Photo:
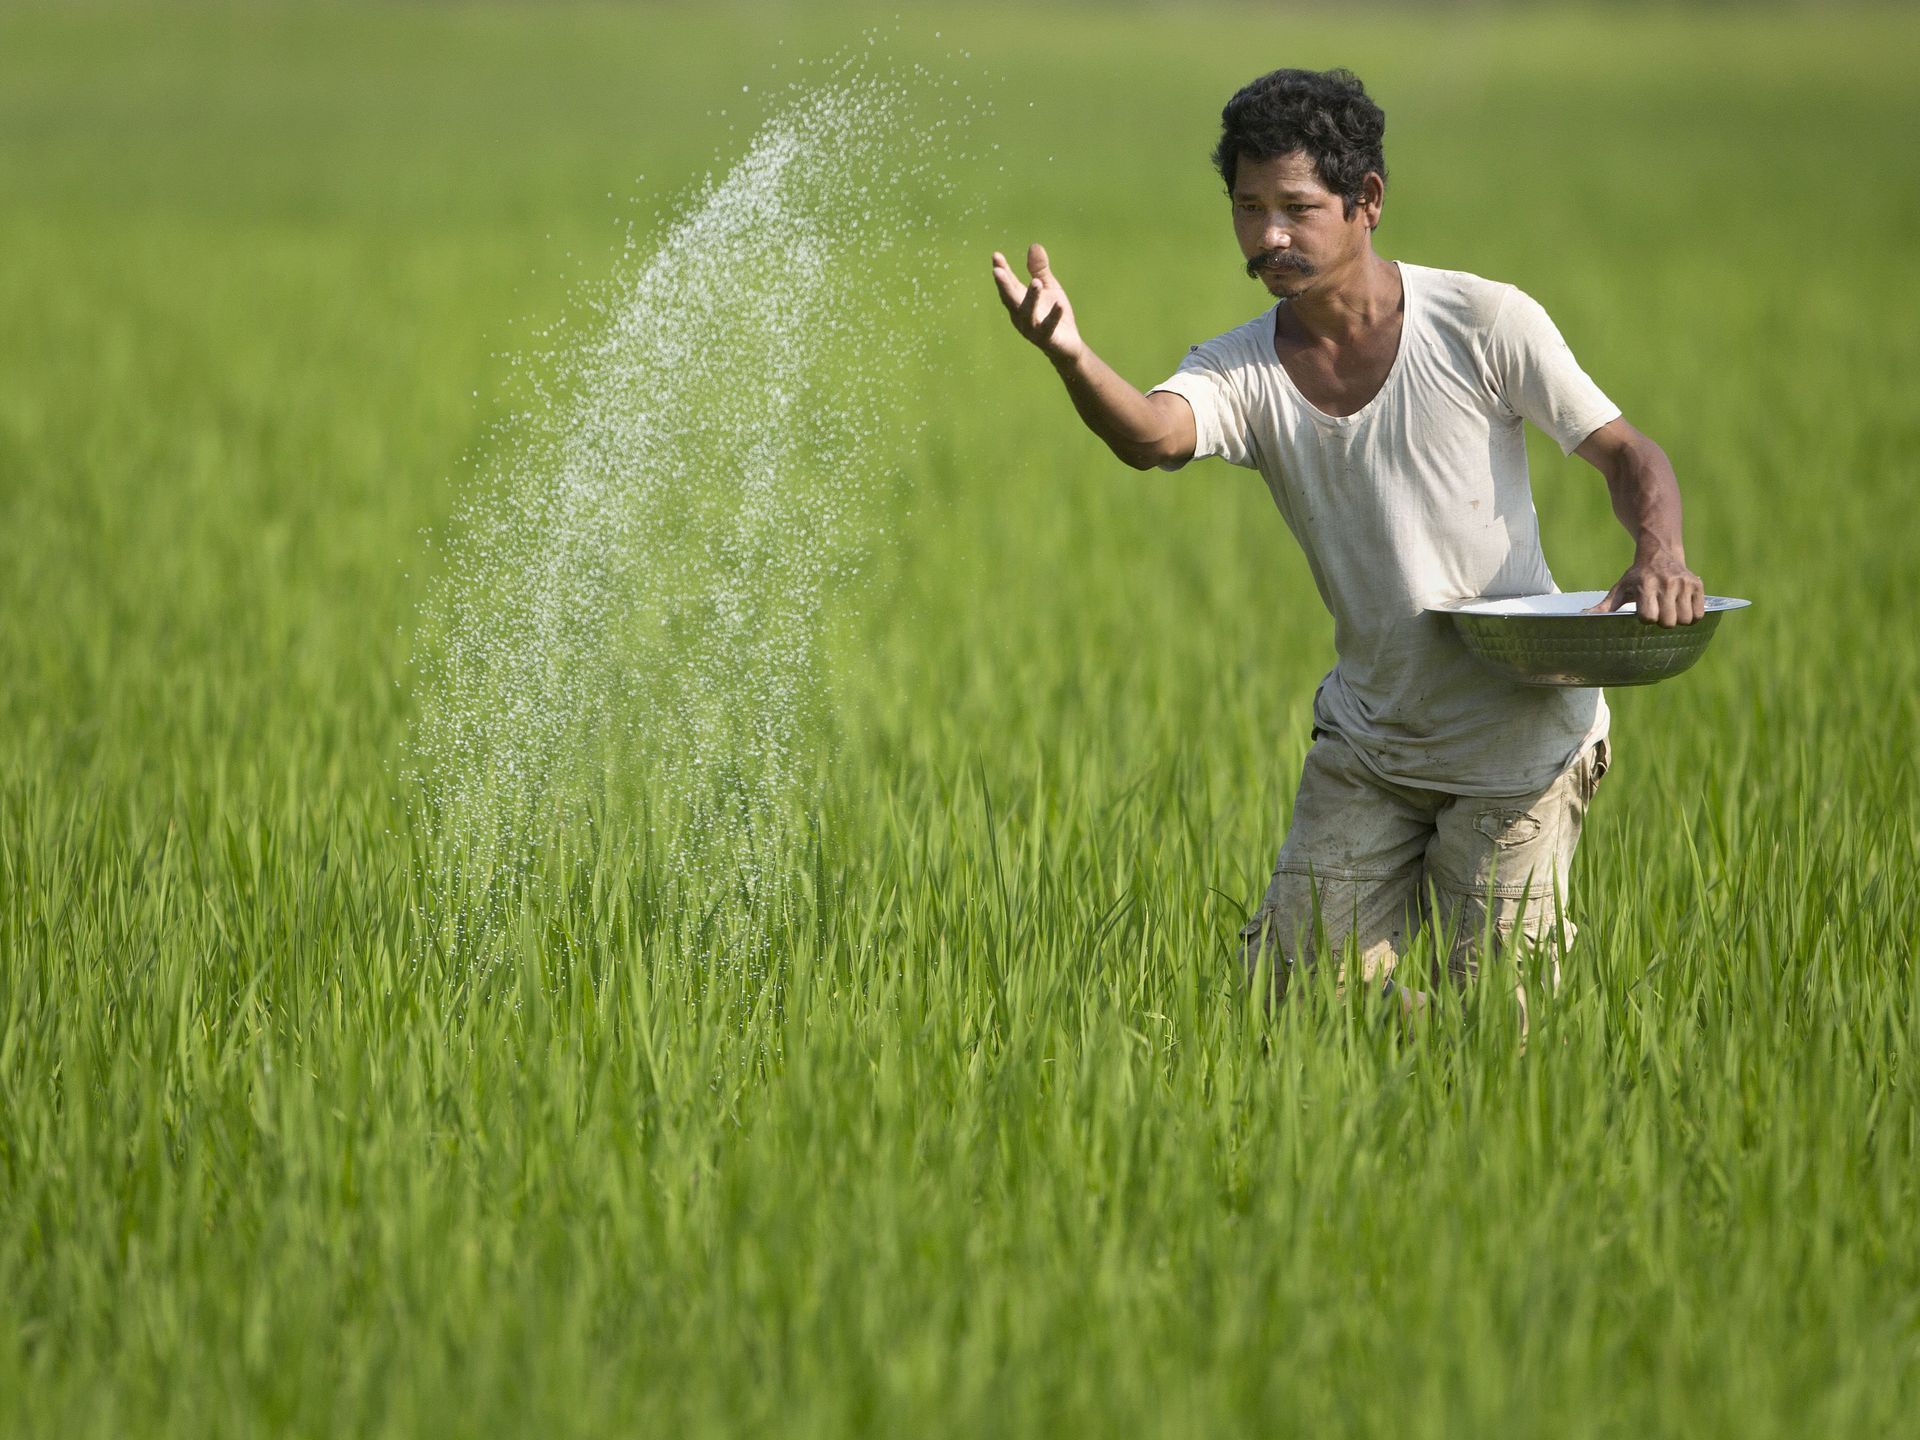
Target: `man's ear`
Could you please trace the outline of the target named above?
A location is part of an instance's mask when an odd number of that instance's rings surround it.
[[[1369,171],[1363,178],[1361,186],[1361,207],[1366,213],[1366,222],[1370,231],[1378,227],[1384,200],[1384,181],[1378,173]]]

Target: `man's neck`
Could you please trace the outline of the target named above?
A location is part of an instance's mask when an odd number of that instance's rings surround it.
[[[1285,302],[1282,323],[1295,339],[1339,345],[1352,344],[1395,320],[1403,301],[1401,278],[1396,264],[1372,253],[1370,248],[1353,263],[1351,275],[1330,277],[1332,283]]]

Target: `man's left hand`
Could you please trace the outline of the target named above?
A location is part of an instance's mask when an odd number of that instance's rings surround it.
[[[1702,580],[1688,568],[1683,559],[1663,555],[1635,561],[1601,602],[1592,608],[1592,613],[1612,613],[1628,602],[1635,603],[1637,615],[1644,622],[1669,628],[1693,623],[1705,615],[1705,592]]]

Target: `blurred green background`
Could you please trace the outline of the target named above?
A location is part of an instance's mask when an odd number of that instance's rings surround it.
[[[1918,644],[1905,612],[1914,530],[1920,20],[1908,8],[911,8],[9,4],[0,15],[0,1427],[43,1433],[703,1433],[1262,1432],[1290,1424],[1364,1433],[1897,1433],[1916,1398],[1914,902]],[[1265,302],[1241,273],[1208,155],[1225,96],[1278,64],[1355,68],[1389,114],[1383,254],[1516,281],[1547,305],[1591,375],[1673,456],[1687,501],[1688,556],[1713,592],[1754,598],[1685,680],[1615,697],[1618,756],[1579,863],[1584,952],[1547,1043],[1519,1057],[1497,1022],[1409,1052],[1343,1014],[1261,1018],[1239,993],[1228,942],[1278,846],[1332,628],[1258,478],[1214,465],[1142,477],[1112,462],[1004,322],[985,256],[1044,239],[1097,349],[1143,385]],[[612,840],[521,922],[504,991],[480,1000],[440,942],[399,760],[414,703],[408,659],[448,519],[487,470],[493,420],[534,331],[580,322],[573,298],[742,150],[780,84],[848,48],[962,77],[980,112],[919,258],[950,301],[870,521],[868,578],[836,599],[837,734],[793,913],[769,956],[734,966]],[[1566,589],[1609,585],[1629,555],[1598,476],[1531,437],[1547,555]]]

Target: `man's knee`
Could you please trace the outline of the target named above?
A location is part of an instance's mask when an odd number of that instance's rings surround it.
[[[1315,884],[1307,877],[1278,876],[1266,899],[1240,931],[1243,961],[1249,983],[1280,999],[1301,979],[1330,966],[1336,996],[1356,976],[1369,983],[1386,978],[1397,963],[1406,927],[1405,918],[1392,923],[1367,923],[1367,907],[1361,894],[1345,894],[1346,889],[1377,891],[1379,887],[1357,887],[1355,882],[1332,881]]]
[[[1529,976],[1553,990],[1559,989],[1562,956],[1572,948],[1578,928],[1567,915],[1558,897],[1518,897],[1442,895],[1435,919],[1438,940],[1448,957],[1448,970],[1457,982],[1471,981],[1491,962],[1513,966],[1520,984]]]

